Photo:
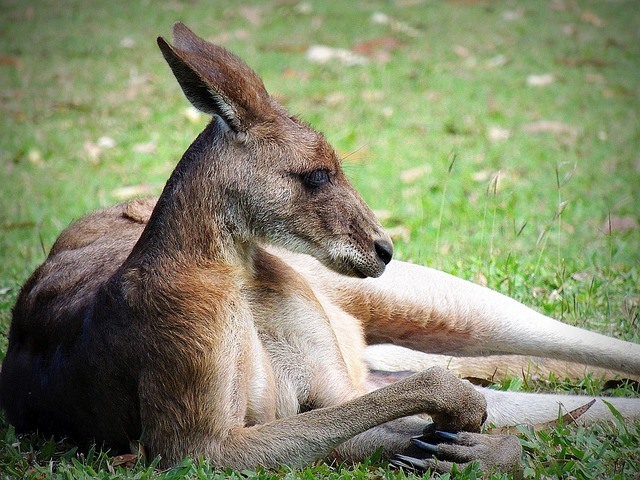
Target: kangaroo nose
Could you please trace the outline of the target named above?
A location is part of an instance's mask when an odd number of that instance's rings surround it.
[[[377,255],[379,259],[383,261],[385,265],[391,261],[393,254],[393,245],[389,241],[385,240],[379,240],[374,242],[374,247]]]

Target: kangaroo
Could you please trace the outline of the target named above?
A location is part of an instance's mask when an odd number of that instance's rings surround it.
[[[357,461],[381,448],[383,455],[401,464],[444,471],[475,461],[483,468],[510,471],[518,468],[521,449],[516,436],[477,434],[482,424],[502,425],[553,420],[559,405],[586,404],[585,397],[495,392],[476,388],[456,375],[487,378],[499,359],[517,373],[523,368],[559,368],[576,375],[593,365],[607,375],[640,376],[640,347],[559,323],[495,292],[431,269],[392,260],[393,246],[377,219],[346,179],[334,150],[319,133],[287,113],[266,91],[259,77],[235,55],[198,37],[181,23],[175,24],[173,46],[159,36],[158,45],[191,104],[213,117],[180,160],[158,200],[136,200],[87,215],[61,233],[48,257],[25,284],[14,309],[7,354],[0,372],[0,403],[16,430],[69,436],[80,441],[97,441],[125,451],[130,441],[139,440],[151,457],[160,456],[162,465],[172,465],[188,455],[204,456],[219,466],[238,468],[297,466],[328,457]],[[640,416],[638,399],[615,399],[622,415]],[[585,414],[585,420],[604,419],[609,412],[602,401]],[[447,356],[470,357],[452,365]],[[504,355],[486,361],[477,355]],[[549,362],[521,356],[551,357]]]
[[[240,469],[306,464],[320,458],[360,459],[380,448],[388,458],[398,453],[426,464],[479,461],[487,468],[510,469],[517,465],[521,446],[514,436],[491,437],[477,433],[486,417],[486,400],[471,385],[438,366],[370,392],[356,345],[345,344],[322,302],[299,273],[260,245],[264,243],[310,255],[338,274],[362,278],[380,276],[392,257],[392,241],[343,173],[338,157],[324,137],[285,111],[266,91],[260,78],[235,55],[200,38],[180,23],[174,25],[174,45],[158,37],[161,51],[190,102],[213,118],[176,165],[148,219],[143,219],[144,203],[129,204],[85,217],[60,235],[46,260],[24,285],[14,309],[9,344],[0,377],[0,400],[10,422],[21,432],[34,430],[126,449],[132,440],[139,440],[151,457],[161,456],[161,466],[173,465],[188,455],[208,457],[215,465]],[[431,457],[432,444],[418,439],[429,422],[414,415],[430,414],[439,430],[468,433],[439,434],[452,442],[437,460]]]

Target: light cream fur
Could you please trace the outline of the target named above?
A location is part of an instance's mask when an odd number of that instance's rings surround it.
[[[437,366],[450,370],[458,376],[483,382],[515,376],[546,379],[552,373],[559,378],[581,379],[588,374],[606,380],[625,379],[638,381],[640,377],[640,346],[567,325],[543,315],[497,292],[433,269],[394,260],[387,267],[385,274],[377,279],[356,280],[336,275],[311,258],[279,250],[278,254],[299,271],[330,305],[345,331],[347,325],[353,325],[353,334],[347,338],[357,338],[362,330],[370,345],[361,352],[367,366],[371,370],[395,372],[418,371]],[[481,389],[488,401],[488,424],[499,426],[548,422],[556,418],[560,407],[565,413],[586,403],[592,398],[578,395],[526,394]],[[613,397],[605,399],[628,418],[640,418],[640,398],[623,399]],[[600,399],[578,420],[584,423],[613,418],[609,408]]]

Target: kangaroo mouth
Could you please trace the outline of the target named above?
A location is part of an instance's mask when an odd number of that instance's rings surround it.
[[[371,248],[364,248],[361,242],[356,242],[353,237],[342,236],[323,243],[310,241],[297,243],[281,244],[280,247],[294,252],[307,254],[313,256],[326,267],[342,275],[363,279],[380,277],[384,272],[393,255],[393,245],[388,237],[383,236],[371,241]]]
[[[375,271],[371,271],[365,272],[358,270],[359,275],[361,275],[361,278],[376,278],[381,276],[384,272],[386,268],[386,264],[382,262],[379,262],[379,266],[378,267]]]
[[[344,275],[359,278],[376,278],[380,276],[384,273],[387,264],[382,260],[373,252],[366,254],[352,247],[337,255],[331,255],[323,263],[328,267],[335,271]]]
[[[369,278],[369,275],[366,274],[357,269],[355,270],[354,271],[355,275],[352,276],[363,279],[368,278]]]

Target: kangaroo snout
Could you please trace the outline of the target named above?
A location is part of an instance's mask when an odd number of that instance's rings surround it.
[[[356,275],[364,278],[368,277],[375,278],[380,277],[384,272],[387,266],[392,259],[393,255],[393,244],[391,240],[384,232],[380,237],[374,239],[371,250],[362,258],[355,257]]]
[[[386,239],[379,239],[374,242],[374,248],[377,255],[380,260],[386,265],[392,260],[393,254],[393,245],[391,241]]]

